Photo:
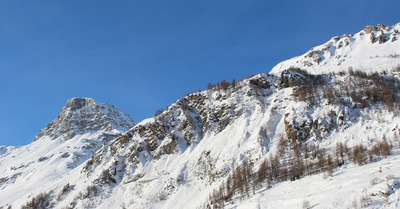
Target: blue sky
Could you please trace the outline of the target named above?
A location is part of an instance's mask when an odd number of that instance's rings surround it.
[[[153,116],[156,109],[164,108],[186,94],[205,88],[209,82],[215,83],[224,79],[231,80],[262,72],[266,73],[279,62],[304,53],[314,46],[326,42],[333,36],[359,32],[365,25],[376,25],[380,23],[390,25],[400,22],[399,14],[400,0],[372,1],[368,0],[344,1],[298,1],[238,1],[234,0],[166,1],[52,1],[0,1],[0,145],[24,145],[30,143],[39,130],[55,119],[68,99],[74,97],[89,97],[98,101],[112,104],[138,121]]]

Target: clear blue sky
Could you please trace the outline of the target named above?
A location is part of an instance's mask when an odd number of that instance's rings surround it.
[[[164,1],[141,0],[133,1],[77,1],[22,1],[0,1],[0,145],[24,145],[30,143],[39,130],[56,118],[66,101],[73,97],[87,97],[114,105],[137,121],[153,116],[156,109],[169,105],[187,93],[206,88],[207,83],[242,78],[248,75],[268,71],[279,62],[304,53],[314,46],[327,42],[332,36],[359,32],[365,25],[376,25],[380,23],[390,25],[400,22],[400,0],[372,1],[368,0],[310,1],[289,0],[285,1],[238,1],[234,0]]]

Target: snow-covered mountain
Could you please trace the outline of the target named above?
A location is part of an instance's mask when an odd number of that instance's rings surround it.
[[[121,112],[111,105],[107,104],[96,103],[93,99],[87,98],[73,98],[67,102],[61,111],[60,115],[53,121],[47,125],[44,129],[40,130],[35,139],[35,141],[41,138],[47,137],[53,140],[60,138],[67,140],[72,138],[77,135],[81,135],[93,132],[106,131],[124,131],[134,125],[134,121],[127,115]]]
[[[106,142],[112,140],[131,127],[136,123],[127,115],[117,110],[114,106],[95,102],[93,99],[85,98],[74,98],[68,101],[57,118],[40,131],[31,144],[20,147],[14,147],[4,146],[0,147],[0,188],[0,204],[28,198],[43,191],[59,179],[69,177],[69,172],[90,158],[96,150]]]
[[[399,138],[400,83],[399,79],[400,45],[397,35],[400,24],[390,27],[386,26],[368,27],[359,33],[335,38],[303,55],[278,64],[270,73],[250,76],[233,83],[224,81],[204,91],[193,93],[176,101],[159,115],[134,124],[133,120],[110,105],[98,103],[91,99],[76,98],[69,100],[59,116],[37,135],[31,144],[20,147],[0,147],[0,206],[18,208],[203,208],[209,207],[274,208],[312,207],[317,208],[347,208],[355,205],[376,208],[398,208],[400,195]],[[333,195],[323,195],[330,190]]]
[[[306,70],[312,74],[326,74],[333,71],[346,71],[351,68],[367,72],[372,72],[376,71],[389,70],[395,66],[400,66],[400,61],[399,40],[400,36],[399,32],[400,28],[400,24],[396,24],[392,26],[380,25],[376,26],[367,26],[361,31],[355,34],[337,36],[332,38],[324,44],[314,47],[309,51],[302,55],[285,61],[280,63],[273,68],[270,73],[278,75],[283,70],[293,67],[300,68]]]

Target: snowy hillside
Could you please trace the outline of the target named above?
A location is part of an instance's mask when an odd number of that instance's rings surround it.
[[[280,63],[268,74],[253,75],[232,83],[223,81],[204,91],[190,94],[178,100],[158,115],[135,124],[130,118],[110,105],[100,104],[91,99],[74,98],[67,102],[59,117],[42,130],[31,144],[20,147],[0,147],[0,207],[27,208],[208,208],[290,208],[303,207],[324,208],[347,208],[355,205],[376,208],[399,208],[400,182],[399,151],[400,117],[399,42],[396,37],[399,24],[392,27],[380,26],[366,29],[355,35],[332,39],[326,44],[314,48],[311,56],[305,55]],[[383,172],[378,172],[380,165]]]
[[[400,153],[396,152],[391,156],[381,161],[361,166],[350,165],[342,168],[335,172],[333,176],[326,176],[325,173],[306,177],[296,181],[288,181],[275,185],[269,189],[262,189],[258,191],[251,198],[239,203],[227,205],[227,208],[236,208],[240,209],[257,208],[355,208],[400,208],[400,180],[399,176],[400,170]],[[378,172],[381,166],[382,173]]]
[[[313,74],[326,74],[333,71],[347,71],[349,67],[366,72],[372,72],[376,71],[389,70],[395,66],[400,66],[400,53],[399,49],[400,45],[399,37],[400,23],[392,26],[381,25],[375,26],[368,26],[363,30],[355,34],[336,36],[324,44],[314,47],[309,51],[302,55],[282,62],[277,65],[271,70],[271,74],[279,74],[283,70],[293,67],[304,69]]]
[[[127,115],[122,113],[113,106],[106,104],[98,103],[91,99],[85,98],[73,98],[67,102],[57,119],[47,125],[46,129],[40,130],[34,141],[28,145],[20,147],[0,147],[0,191],[0,204],[3,205],[5,201],[10,202],[23,198],[28,198],[35,194],[42,192],[44,188],[49,186],[58,179],[67,177],[70,171],[77,167],[93,155],[93,152],[106,142],[116,137],[122,132],[133,126],[136,123]]]

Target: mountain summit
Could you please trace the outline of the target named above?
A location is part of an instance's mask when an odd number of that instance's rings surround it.
[[[205,90],[189,94],[173,103],[158,115],[135,124],[130,118],[110,105],[98,103],[89,98],[74,98],[68,101],[57,118],[39,133],[35,141],[28,145],[20,147],[0,147],[0,207],[27,208],[187,208],[297,208],[303,203],[303,208],[354,208],[370,206],[376,208],[398,208],[400,193],[400,92],[399,43],[397,35],[400,24],[392,27],[381,25],[374,27],[370,26],[355,35],[336,37],[301,56],[280,63],[268,74],[262,73],[231,82],[221,81]]]
[[[300,68],[305,70],[312,74],[326,74],[332,72],[346,71],[350,68],[368,73],[377,71],[388,70],[396,66],[400,65],[400,44],[399,37],[400,23],[390,26],[380,24],[377,26],[367,26],[361,31],[355,34],[336,36],[332,38],[327,42],[321,45],[314,47],[303,55],[281,62],[271,70],[270,74],[280,74],[282,71],[291,67]]]
[[[108,104],[97,102],[90,98],[73,98],[67,101],[60,114],[56,119],[48,124],[44,129],[40,130],[32,143],[21,147],[16,147],[0,146],[0,166],[9,169],[0,169],[0,203],[5,200],[12,200],[16,198],[11,194],[18,194],[18,196],[29,196],[46,185],[58,185],[57,180],[64,178],[72,171],[86,161],[103,145],[111,140],[116,138],[135,125],[135,123],[128,115],[123,113],[113,106]],[[38,207],[30,207],[31,208],[48,208],[48,206]],[[9,194],[10,190],[14,191]]]
[[[40,130],[35,139],[35,141],[42,137],[46,136],[54,140],[60,137],[64,139],[70,139],[76,135],[99,131],[101,130],[108,131],[114,130],[125,131],[134,126],[135,122],[128,115],[123,113],[112,105],[97,102],[90,98],[72,98],[66,102],[65,106],[63,107],[59,116],[53,121],[48,124],[44,129]]]

